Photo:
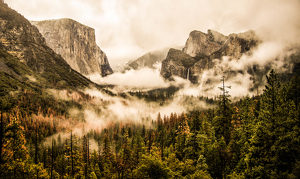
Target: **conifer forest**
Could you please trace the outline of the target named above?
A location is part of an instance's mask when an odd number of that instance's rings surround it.
[[[158,114],[156,119],[143,118],[141,123],[130,121],[112,122],[102,130],[89,130],[82,136],[77,136],[69,126],[81,126],[84,131],[83,119],[70,117],[65,109],[69,106],[81,106],[79,102],[75,100],[71,102],[59,101],[46,97],[41,93],[25,90],[15,95],[8,95],[1,99],[1,118],[0,135],[1,139],[0,178],[158,178],[297,178],[300,174],[300,168],[299,157],[300,153],[299,142],[300,112],[299,105],[300,77],[294,77],[288,84],[281,84],[276,73],[273,69],[267,77],[267,83],[262,95],[246,96],[232,103],[230,95],[223,86],[220,89],[222,93],[216,100],[217,107],[178,114],[172,113],[168,116]],[[88,102],[94,98],[86,94],[81,94],[81,100]],[[65,131],[65,136],[59,135],[61,131]]]

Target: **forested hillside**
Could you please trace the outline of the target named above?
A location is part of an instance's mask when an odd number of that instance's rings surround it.
[[[158,114],[157,119],[142,118],[141,123],[130,121],[112,122],[103,130],[92,130],[82,136],[75,135],[69,126],[84,125],[79,116],[71,118],[66,110],[70,105],[80,108],[81,104],[75,100],[71,102],[61,101],[52,101],[33,92],[27,91],[1,99],[1,135],[0,178],[300,178],[300,166],[299,159],[300,151],[299,130],[300,124],[299,120],[300,82],[299,77],[294,77],[289,84],[281,84],[278,79],[277,74],[272,70],[267,77],[267,82],[263,94],[258,96],[247,96],[236,102],[230,102],[230,94],[227,94],[225,88],[223,95],[218,97],[218,107],[204,110],[196,110],[181,114],[171,113],[169,117]],[[93,98],[86,94],[81,94],[81,101],[89,101]],[[65,137],[52,135],[62,131],[68,132]]]

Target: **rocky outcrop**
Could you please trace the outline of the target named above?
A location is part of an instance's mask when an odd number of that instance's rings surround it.
[[[239,59],[243,54],[248,53],[248,56],[251,52],[250,50],[256,47],[260,41],[259,40],[256,36],[254,31],[248,31],[243,33],[237,34],[230,34],[228,38],[224,43],[220,49],[211,54],[211,59],[215,59],[218,58],[218,59],[224,56],[229,56],[230,58]]]
[[[214,52],[220,49],[222,45],[220,42],[223,38],[220,34],[220,36],[216,35],[216,33],[212,33],[212,32],[208,34],[198,31],[192,31],[189,36],[189,38],[188,38],[184,48],[183,47],[183,52],[184,52],[192,57],[194,57],[198,54],[200,54],[208,56],[212,54]],[[213,40],[216,38],[217,41]]]
[[[213,68],[215,64],[209,57],[204,57],[197,60],[197,61],[190,69],[189,74],[190,78],[188,79],[193,83],[197,83],[198,81],[199,75],[200,77],[203,73],[205,69],[206,70]]]
[[[172,77],[173,75],[182,77],[183,78],[187,79],[188,73],[187,75],[188,69],[188,68],[192,67],[194,62],[194,59],[189,55],[180,50],[178,50],[171,48],[168,53],[167,57],[162,63],[161,75],[165,78],[168,79],[172,79]]]
[[[201,73],[202,74],[203,70],[208,69],[213,67],[213,63],[209,58],[208,56],[202,56],[192,57],[189,55],[183,52],[182,50],[170,49],[169,51],[166,59],[162,61],[161,73],[161,77],[162,76],[166,79],[172,80],[173,75],[174,76],[178,76],[188,80],[192,82],[193,83],[197,83],[198,77]]]
[[[244,33],[236,34],[230,34],[228,37],[218,32],[211,30],[207,30],[209,31],[205,33],[198,31],[192,31],[189,36],[185,45],[182,51],[178,51],[170,50],[166,58],[162,63],[161,74],[164,78],[169,79],[174,75],[186,79],[188,75],[190,81],[193,83],[198,83],[198,78],[204,71],[214,67],[214,59],[219,59],[221,60],[223,56],[227,56],[231,59],[238,59],[244,54],[250,55],[253,49],[258,45],[259,41],[254,32],[255,31],[248,31]]]
[[[36,26],[44,37],[47,45],[53,49],[56,53],[60,54],[71,67],[75,70],[84,75],[96,74],[100,74],[101,76],[105,76],[113,73],[109,63],[106,55],[100,48],[96,43],[95,36],[95,30],[87,26],[81,24],[71,19],[60,19],[56,20],[34,21],[33,20],[32,24]]]
[[[212,41],[219,43],[221,45],[225,43],[225,42],[228,38],[228,36],[226,36],[216,31],[209,29],[207,32],[208,38],[211,42]]]

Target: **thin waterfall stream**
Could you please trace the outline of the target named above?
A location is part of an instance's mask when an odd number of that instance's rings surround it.
[[[189,80],[189,69],[188,67],[187,76],[187,80]]]

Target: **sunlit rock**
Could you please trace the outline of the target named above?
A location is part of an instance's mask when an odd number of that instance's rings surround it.
[[[113,73],[113,71],[111,68],[106,55],[100,48],[96,43],[95,33],[94,29],[79,23],[71,19],[60,19],[56,20],[35,21],[31,23],[36,26],[44,37],[47,45],[53,49],[56,53],[60,54],[73,69],[79,72],[84,75],[88,75],[97,73],[102,76],[106,76]]]

